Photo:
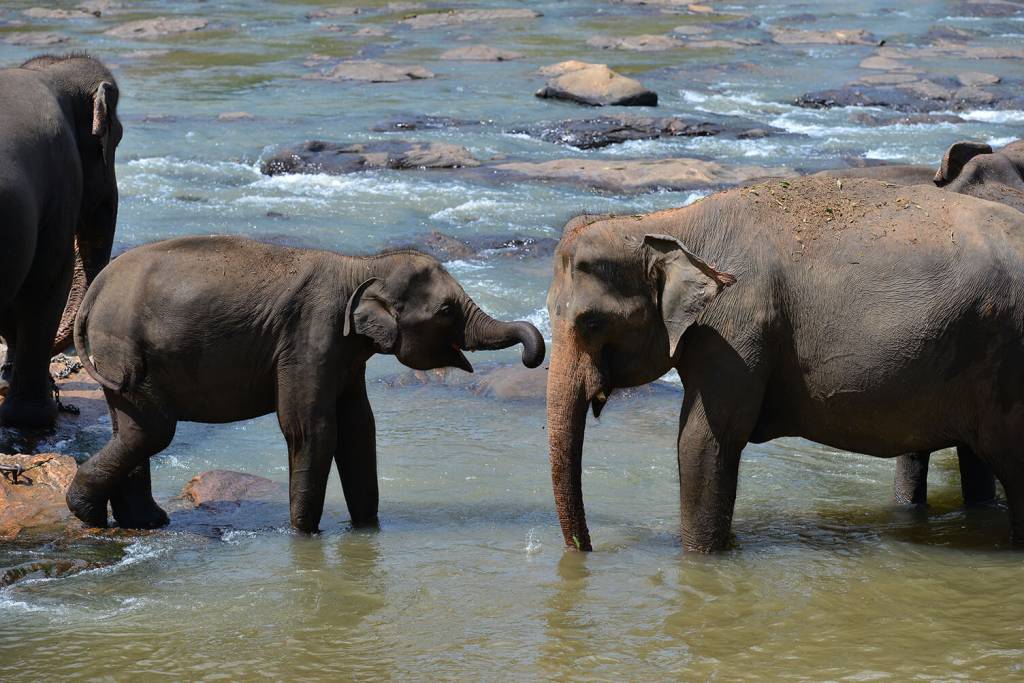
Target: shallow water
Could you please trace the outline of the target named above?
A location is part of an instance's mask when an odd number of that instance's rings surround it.
[[[1024,608],[1018,597],[1024,558],[1008,549],[1005,510],[963,510],[953,455],[933,459],[929,511],[913,513],[890,504],[893,462],[833,451],[801,440],[782,440],[745,450],[731,551],[706,558],[680,549],[674,441],[681,391],[669,378],[665,390],[613,402],[588,431],[584,484],[596,553],[564,552],[550,493],[542,401],[500,401],[446,386],[390,387],[379,379],[401,370],[391,358],[371,361],[369,391],[378,421],[381,531],[352,532],[337,479],[331,481],[322,535],[305,539],[288,532],[286,500],[212,513],[175,509],[169,529],[132,537],[104,536],[65,544],[0,546],[0,568],[48,556],[85,558],[103,565],[68,577],[30,578],[0,590],[0,678],[16,680],[144,676],[181,679],[318,678],[335,680],[586,679],[1010,680],[1024,676]],[[409,30],[380,2],[359,2],[360,15],[310,22],[315,2],[239,2],[139,2],[129,13],[68,21],[27,20],[19,11],[32,3],[7,2],[0,12],[0,33],[45,28],[71,37],[65,47],[90,50],[116,66],[126,133],[117,159],[121,193],[119,248],[182,234],[232,233],[349,251],[367,251],[437,229],[456,235],[516,234],[551,238],[574,212],[645,211],[694,201],[701,191],[616,195],[556,184],[502,182],[471,174],[401,171],[342,176],[260,176],[257,162],[271,147],[311,140],[444,140],[467,146],[478,158],[705,156],[727,163],[817,169],[857,158],[933,164],[950,142],[968,137],[1001,144],[1022,135],[1024,111],[967,111],[961,123],[863,126],[857,109],[805,110],[790,104],[800,93],[850,82],[871,46],[781,46],[643,53],[595,50],[584,44],[594,34],[664,33],[676,26],[732,18],[666,14],[654,7],[578,1],[530,3],[545,15],[536,20],[442,30]],[[607,113],[533,98],[537,67],[567,58],[606,62],[660,92],[659,115],[734,116],[789,133],[758,140],[679,138],[634,142],[585,153],[506,132],[524,124]],[[729,2],[720,11],[803,28],[866,28],[896,44],[914,43],[933,24],[979,31],[978,45],[1004,45],[1024,42],[1024,20],[957,16],[957,3]],[[272,417],[224,426],[181,424],[173,445],[152,462],[157,500],[170,501],[197,472],[221,467],[286,480],[285,444]],[[475,298],[495,316],[530,318],[549,334],[543,299],[551,272],[548,260],[484,256],[447,264]],[[431,81],[366,85],[307,80],[309,53],[424,64],[438,75]],[[101,32],[131,18],[172,14],[208,17],[212,28],[192,34],[131,42]],[[389,117],[423,114],[486,121],[466,128],[380,133],[369,129]],[[524,59],[500,63],[439,61],[441,51],[460,43],[484,42],[524,53]],[[943,75],[967,69],[1024,79],[1024,65],[1015,59],[933,64]],[[42,50],[0,44],[0,60],[10,64]],[[386,28],[389,38],[354,39],[350,34],[362,25]],[[476,354],[474,362],[516,362],[511,352]],[[222,122],[218,113],[248,111],[254,120]],[[726,37],[765,36],[742,23]],[[797,23],[784,17],[808,14],[819,20]],[[519,6],[482,1],[472,6]]]

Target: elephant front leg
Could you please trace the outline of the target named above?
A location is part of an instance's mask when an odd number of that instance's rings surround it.
[[[995,476],[991,468],[985,463],[969,448],[965,446],[957,446],[961,484],[961,489],[964,503],[968,506],[982,506],[990,504],[996,500]]]
[[[374,527],[378,525],[378,512],[379,496],[376,461],[375,432],[375,421],[366,393],[363,367],[351,380],[349,385],[339,398],[337,408],[338,440],[334,456],[353,527]]]
[[[927,478],[930,456],[930,452],[913,452],[896,457],[896,469],[894,481],[894,498],[896,503],[907,505],[927,505]]]

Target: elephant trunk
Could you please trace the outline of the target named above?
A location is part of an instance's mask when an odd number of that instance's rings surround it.
[[[543,338],[534,326],[524,321],[506,322],[497,320],[484,313],[475,303],[467,298],[464,304],[466,325],[463,349],[470,351],[504,349],[519,343],[523,344],[522,363],[529,368],[534,368],[540,365],[545,355],[545,346]]]
[[[64,351],[71,345],[73,338],[73,332],[75,319],[87,289],[87,283],[84,266],[76,241],[75,252],[74,272],[70,291],[60,321],[51,352],[53,356]]]
[[[586,521],[582,490],[582,453],[586,421],[586,413],[592,387],[598,375],[596,367],[575,341],[575,332],[563,323],[555,333],[559,344],[553,348],[547,384],[547,427],[553,490],[560,523],[566,545],[585,551],[593,550]]]

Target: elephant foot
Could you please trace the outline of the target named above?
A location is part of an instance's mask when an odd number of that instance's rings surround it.
[[[358,517],[353,516],[350,521],[350,524],[353,529],[370,530],[379,530],[380,526],[378,517],[375,515],[372,516]]]
[[[88,495],[77,481],[73,481],[66,495],[66,501],[70,511],[87,526],[98,528],[107,528],[107,498],[98,498]]]
[[[133,504],[117,503],[112,499],[111,504],[114,519],[120,528],[133,529],[154,529],[166,526],[170,523],[169,515],[150,498],[148,501],[138,501]]]
[[[58,413],[56,402],[51,398],[42,398],[32,399],[17,397],[8,397],[0,406],[0,426],[28,428],[43,428],[52,426],[56,421]]]

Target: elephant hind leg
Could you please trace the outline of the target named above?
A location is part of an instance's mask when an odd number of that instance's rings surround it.
[[[930,452],[913,452],[896,457],[896,470],[894,482],[894,496],[896,504],[922,506],[927,505],[927,478],[930,456]]]
[[[996,497],[995,477],[991,468],[979,458],[974,453],[970,448],[960,445],[957,449],[961,482],[961,489],[964,502],[966,506],[981,506],[988,505],[995,501]]]
[[[151,528],[166,524],[167,516],[152,499],[148,459],[163,450],[172,441],[177,421],[166,415],[153,402],[145,401],[143,408],[108,390],[105,391],[116,429],[111,439],[101,450],[80,466],[66,496],[69,508],[75,516],[90,526],[103,527],[107,526],[107,501],[111,502],[115,518],[121,526],[132,528]]]

